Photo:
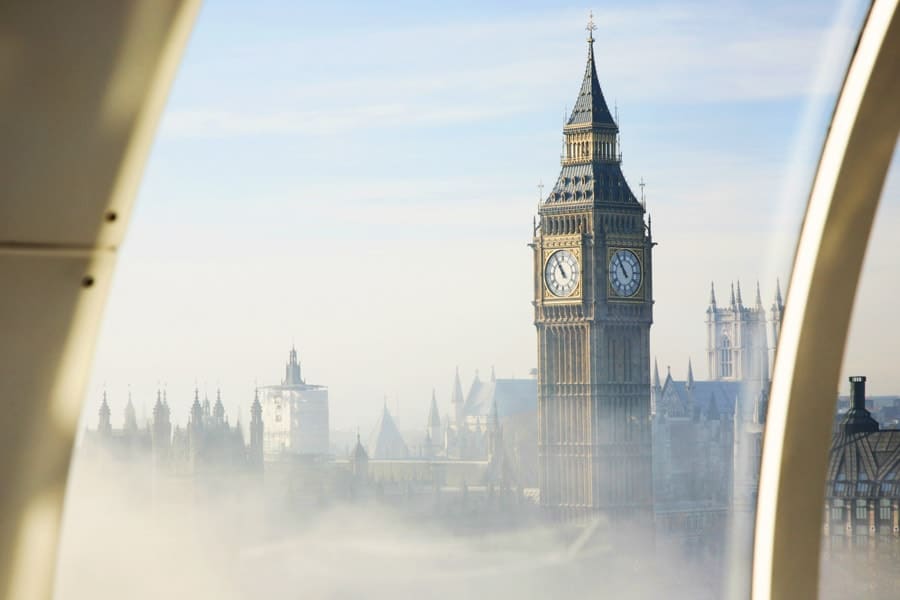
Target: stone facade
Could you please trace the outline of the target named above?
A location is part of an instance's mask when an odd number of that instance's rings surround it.
[[[534,252],[534,301],[538,348],[538,439],[540,502],[549,514],[558,518],[580,520],[604,516],[612,522],[652,522],[652,493],[649,332],[652,321],[652,239],[644,208],[631,191],[621,169],[621,155],[618,150],[618,126],[603,97],[594,62],[592,25],[589,29],[587,65],[578,98],[564,130],[565,148],[560,175],[550,194],[541,199],[532,245]]]

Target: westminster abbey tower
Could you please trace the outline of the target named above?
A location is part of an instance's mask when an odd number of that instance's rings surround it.
[[[539,475],[541,504],[556,517],[577,520],[599,516],[618,522],[631,521],[652,522],[649,331],[652,321],[652,243],[643,205],[635,198],[622,173],[618,142],[618,126],[602,94],[595,68],[593,22],[588,25],[588,56],[584,79],[574,108],[564,129],[565,147],[559,178],[549,195],[542,198],[534,238],[535,322],[538,340]]]

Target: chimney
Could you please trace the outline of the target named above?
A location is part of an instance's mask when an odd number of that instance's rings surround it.
[[[851,393],[850,402],[852,410],[866,410],[865,401],[866,376],[851,376],[849,379],[851,386]]]
[[[865,388],[866,376],[851,376],[849,379],[851,386],[851,401],[850,408],[842,423],[844,431],[848,435],[873,433],[879,431],[879,424],[865,407]]]

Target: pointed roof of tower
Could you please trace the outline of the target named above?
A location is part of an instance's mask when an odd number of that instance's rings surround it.
[[[464,400],[458,366],[456,369],[451,400],[452,404],[463,404]]]
[[[656,358],[654,358],[653,386],[656,388],[660,388],[661,387],[659,374],[658,363]]]
[[[737,284],[737,304],[742,307],[742,299],[740,282],[738,279]]]
[[[731,286],[731,292],[730,303],[732,307],[736,305],[735,294],[734,284],[732,281]]]
[[[218,418],[223,419],[225,418],[225,411],[224,406],[221,399],[221,393],[220,389],[217,389],[217,398],[214,406],[214,410],[213,414]]]
[[[371,450],[371,458],[376,459],[400,459],[408,457],[408,449],[385,403],[382,414],[370,439],[369,446]]]
[[[202,409],[199,398],[199,388],[195,387],[194,401],[191,407],[191,412],[192,422],[195,418],[199,420],[202,416]]]
[[[352,453],[352,457],[354,461],[361,461],[368,460],[368,455],[365,449],[361,443],[360,435],[358,430],[356,444]]]
[[[687,382],[688,388],[692,388],[694,384],[694,377],[692,367],[691,359],[689,358],[688,364],[687,375]]]
[[[757,307],[762,307],[762,303],[760,289],[759,281],[757,281],[756,284],[756,297],[755,302]]]
[[[105,417],[108,418],[111,412],[107,399],[107,393],[105,389],[103,392],[101,405],[99,410],[99,414],[101,418]]]
[[[127,430],[137,430],[137,424],[136,411],[130,394],[129,394],[127,403],[125,408],[124,419],[124,428]]]
[[[714,282],[711,281],[710,294],[710,299],[709,301],[711,306],[714,307],[716,306],[716,299],[714,286]]]
[[[428,427],[439,427],[441,423],[436,400],[436,393],[433,389],[430,409],[428,419]]]
[[[780,279],[776,279],[776,294],[775,305],[778,309],[783,308],[783,304],[782,295],[780,287]]]
[[[615,121],[604,98],[596,71],[593,45],[594,41],[593,32],[596,28],[593,21],[592,12],[587,27],[589,34],[587,39],[588,43],[588,56],[583,81],[577,98],[567,125],[598,125],[613,128],[617,128]]]

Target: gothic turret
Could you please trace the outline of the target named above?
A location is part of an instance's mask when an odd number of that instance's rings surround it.
[[[124,413],[124,419],[123,428],[125,432],[132,434],[136,432],[138,428],[135,408],[130,393],[129,393],[127,402]]]
[[[225,421],[225,411],[224,406],[221,399],[221,393],[220,389],[217,389],[217,397],[215,405],[213,409],[213,422],[218,426],[224,425]]]
[[[694,385],[694,377],[692,368],[692,364],[690,358],[689,358],[687,370],[687,389],[689,390],[693,389]]]
[[[457,426],[461,426],[464,419],[464,399],[459,372],[459,368],[457,366],[455,374],[451,398],[451,402],[453,409],[454,421]]]
[[[657,390],[661,390],[661,384],[660,379],[657,359],[654,357],[654,365],[653,378],[652,385],[653,383],[653,388]]]
[[[99,410],[98,431],[101,435],[110,435],[112,430],[111,425],[111,411],[107,401],[107,394],[105,390],[103,393],[102,402]]]
[[[783,317],[784,309],[780,287],[780,280],[776,280],[776,294],[774,302],[771,309],[771,316],[773,339],[773,343],[777,344],[777,341],[780,333],[780,329]]]
[[[164,403],[159,389],[157,392],[157,399],[153,409],[152,444],[154,459],[158,462],[165,460],[168,455],[171,442],[171,437],[172,429],[168,405]]]
[[[285,376],[283,384],[287,386],[294,385],[303,385],[304,383],[301,374],[301,369],[296,349],[292,346],[289,355],[289,360],[285,368]]]
[[[262,465],[264,455],[263,451],[264,429],[262,414],[262,406],[259,400],[258,390],[254,392],[254,400],[251,406],[250,437],[250,449],[251,463],[258,467]]]
[[[358,486],[364,485],[368,478],[368,464],[369,458],[367,453],[361,442],[359,432],[357,432],[357,441],[350,457],[352,473],[353,473],[354,483]]]
[[[200,403],[199,396],[199,389],[195,388],[194,401],[191,407],[191,419],[190,426],[193,431],[198,431],[203,429],[203,408]]]
[[[435,391],[433,389],[426,430],[426,434],[429,439],[429,448],[428,450],[431,456],[436,452],[441,444],[441,422],[437,404]]]

